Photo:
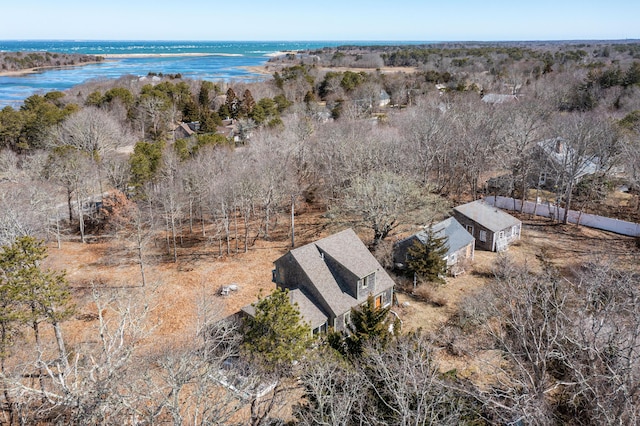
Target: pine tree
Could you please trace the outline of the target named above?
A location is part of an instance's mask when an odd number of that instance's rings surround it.
[[[230,117],[236,119],[239,112],[240,101],[237,96],[234,90],[230,87],[226,93],[226,98],[225,105]]]
[[[267,370],[276,371],[285,371],[289,369],[293,361],[300,359],[308,347],[310,342],[311,331],[307,324],[302,322],[297,306],[290,303],[288,290],[277,289],[270,296],[260,299],[254,306],[255,314],[246,319],[244,325],[244,341],[243,348],[251,355],[261,362]]]
[[[0,248],[0,285],[4,296],[10,296],[15,297],[14,302],[19,308],[19,318],[24,324],[28,324],[32,329],[38,354],[42,354],[40,330],[40,324],[44,322],[51,324],[53,328],[62,366],[66,368],[68,364],[67,355],[61,329],[61,323],[72,315],[74,310],[64,273],[43,269],[39,263],[47,257],[46,248],[42,241],[29,236],[16,238],[14,243]],[[41,387],[44,391],[44,381],[41,380]]]
[[[412,275],[416,274],[420,277],[432,282],[444,283],[442,276],[446,273],[447,263],[445,259],[448,249],[446,237],[437,237],[430,227],[427,231],[427,237],[424,243],[416,239],[413,244],[408,250],[408,257],[407,264],[408,270]]]
[[[365,304],[358,308],[352,308],[350,317],[352,322],[348,325],[349,335],[341,333],[333,332],[328,335],[328,341],[329,345],[345,356],[356,358],[362,356],[366,343],[376,343],[383,347],[387,345],[393,336],[399,332],[399,323],[394,323],[391,331],[387,318],[391,307],[376,307],[373,295],[369,295]]]
[[[255,107],[256,107],[256,103],[249,89],[246,89],[243,96],[240,107],[240,113],[244,116],[251,116]]]

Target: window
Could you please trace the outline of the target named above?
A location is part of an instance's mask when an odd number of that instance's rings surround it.
[[[315,335],[322,333],[324,333],[323,334],[327,332],[327,324],[325,321],[325,323],[318,327],[314,329],[313,329],[312,333]]]
[[[371,286],[374,286],[375,282],[375,272],[371,274],[366,276],[360,280],[361,288],[365,289]]]
[[[518,227],[519,226],[515,225],[512,227],[511,234],[513,237],[517,237],[518,235]]]
[[[448,264],[455,264],[457,259],[456,260],[456,255],[457,254],[453,253],[452,254],[448,256]]]
[[[479,234],[479,240],[482,242],[486,242],[487,240],[487,232],[485,230],[481,230]]]
[[[466,229],[468,233],[469,232],[472,236],[474,234],[474,230],[473,226],[469,225],[466,225]]]
[[[343,320],[343,324],[345,328],[345,330],[350,322],[350,312],[348,312],[344,314]]]
[[[504,231],[500,231],[499,234],[499,239],[504,239],[505,237],[505,233]]]
[[[546,184],[547,177],[547,173],[545,172],[541,172],[539,178],[539,186],[542,186]]]

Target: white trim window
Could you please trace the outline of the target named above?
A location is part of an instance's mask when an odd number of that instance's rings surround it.
[[[350,320],[350,311],[348,312],[346,312],[343,317],[343,325],[345,329],[347,328],[351,321]]]
[[[487,232],[484,230],[480,230],[479,236],[479,240],[482,242],[486,242],[487,240]]]

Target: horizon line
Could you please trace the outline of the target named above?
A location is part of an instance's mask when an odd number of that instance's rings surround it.
[[[364,43],[362,42],[409,43],[491,43],[520,42],[625,42],[640,41],[640,38],[599,38],[587,39],[583,38],[569,39],[489,39],[484,40],[480,39],[456,40],[439,40],[383,39],[248,39],[244,40],[240,39],[221,39],[217,40],[211,39],[121,39],[93,38],[80,39],[72,38],[16,38],[14,39],[0,39],[0,42],[33,42],[37,41],[66,42],[216,42],[239,43],[259,43],[263,42],[276,43],[332,43],[353,42]]]

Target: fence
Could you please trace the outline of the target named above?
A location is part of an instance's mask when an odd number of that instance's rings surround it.
[[[569,210],[568,215],[568,222],[615,233],[635,237],[640,237],[640,224],[596,215],[581,212],[573,210]],[[525,213],[561,220],[564,218],[564,209],[556,205],[549,203],[537,203],[526,201],[522,210],[521,207],[521,200],[505,197],[497,196],[489,196],[484,199],[488,204],[493,205],[502,209],[514,211],[521,211]]]

